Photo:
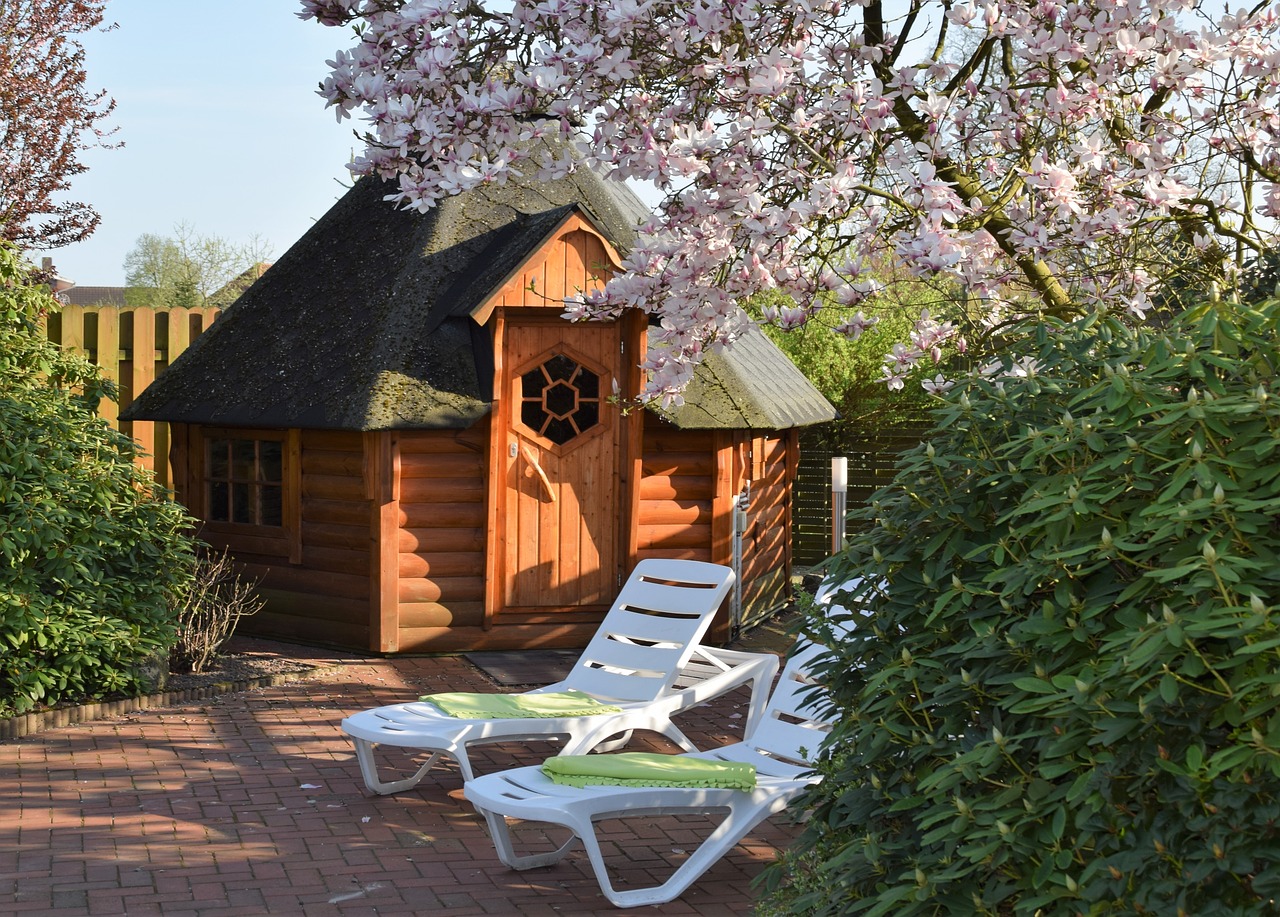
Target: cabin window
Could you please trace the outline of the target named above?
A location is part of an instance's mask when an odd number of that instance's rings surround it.
[[[283,526],[283,441],[277,438],[253,438],[240,436],[211,438],[206,440],[204,476],[207,521],[275,527]]]
[[[558,445],[563,445],[600,422],[601,377],[564,354],[558,354],[522,375],[521,420],[525,426]]]

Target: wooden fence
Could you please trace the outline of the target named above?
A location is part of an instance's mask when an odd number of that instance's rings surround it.
[[[837,445],[814,433],[802,432],[799,468],[794,492],[792,545],[795,564],[813,565],[830,555],[832,526],[831,480],[831,457],[842,455],[848,458],[848,480],[847,509],[851,511],[865,504],[876,490],[892,481],[899,453],[920,442],[926,431],[923,427],[902,426],[868,431],[848,437]],[[847,535],[857,537],[852,527]]]
[[[63,305],[59,311],[46,317],[46,334],[50,340],[82,353],[119,386],[119,405],[104,400],[98,409],[103,418],[137,440],[147,455],[143,463],[154,472],[158,485],[171,488],[172,473],[167,460],[169,445],[168,424],[156,422],[120,422],[116,415],[221,314],[222,309],[213,307],[156,309],[109,305]]]

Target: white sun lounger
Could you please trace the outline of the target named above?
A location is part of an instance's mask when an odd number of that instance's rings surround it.
[[[744,741],[708,751],[679,756],[729,762],[749,762],[757,767],[755,790],[650,786],[567,786],[552,781],[537,765],[483,776],[466,784],[464,794],[485,818],[501,861],[515,870],[555,864],[581,841],[602,891],[618,907],[658,904],[674,899],[760,822],[780,810],[819,778],[808,768],[830,724],[815,717],[815,693],[807,665],[825,649],[811,644],[791,656],[762,718],[749,729]],[[724,812],[724,819],[664,883],[647,888],[617,891],[611,882],[595,827],[600,820]],[[507,818],[561,825],[573,834],[563,845],[549,854],[516,855]]]
[[[450,716],[428,702],[400,703],[359,712],[342,720],[342,728],[353,742],[366,787],[376,794],[395,793],[417,785],[442,755],[456,759],[465,782],[475,777],[467,748],[480,743],[523,741],[563,741],[565,753],[581,753],[597,746],[609,748],[623,744],[633,729],[661,732],[685,750],[697,749],[670,719],[676,714],[750,682],[752,691],[747,728],[761,715],[779,662],[776,656],[727,650],[698,645],[734,580],[728,567],[693,561],[650,559],[640,562],[566,679],[527,694],[578,690],[601,702],[619,707],[621,712],[588,716],[468,719]],[[385,780],[378,772],[373,747],[380,744],[424,750],[430,756],[411,776]]]

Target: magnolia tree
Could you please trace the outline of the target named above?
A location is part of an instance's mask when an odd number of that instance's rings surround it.
[[[1230,12],[1191,0],[893,2],[828,0],[446,0],[303,0],[303,16],[328,25],[355,24],[355,45],[337,54],[320,92],[341,118],[363,113],[367,147],[350,168],[398,181],[392,201],[422,211],[449,195],[529,169],[551,178],[585,163],[621,178],[654,184],[666,196],[617,275],[600,294],[569,304],[570,317],[606,316],[628,307],[644,308],[661,318],[647,358],[648,396],[673,398],[707,349],[732,342],[746,320],[736,305],[763,289],[787,294],[769,317],[786,327],[805,323],[830,303],[856,308],[835,330],[856,337],[870,321],[855,310],[880,287],[866,265],[889,253],[917,277],[952,277],[965,292],[972,327],[990,329],[1030,312],[1060,317],[1101,309],[1125,309],[1141,321],[1165,283],[1232,285],[1242,268],[1274,244],[1273,219],[1280,214],[1280,64],[1276,8],[1265,3]],[[889,356],[883,372],[892,386],[920,360],[939,359],[960,326],[925,315]],[[532,140],[551,135],[577,145],[581,158],[552,154]]]
[[[69,178],[86,170],[78,155],[88,147],[103,144],[106,133],[98,126],[115,108],[105,92],[87,89],[83,46],[73,37],[100,26],[106,0],[0,0],[0,149],[0,238],[29,249],[52,249],[86,238],[99,223],[99,215],[86,203],[55,199],[69,188]]]

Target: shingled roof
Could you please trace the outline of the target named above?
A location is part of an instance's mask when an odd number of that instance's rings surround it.
[[[391,188],[373,177],[362,179],[122,413],[122,418],[233,426],[360,430],[468,427],[491,409],[492,345],[487,330],[476,325],[469,314],[577,208],[619,251],[628,251],[648,210],[626,186],[581,168],[560,181],[493,183],[445,200],[425,213],[397,210],[383,199]],[[778,429],[826,421],[835,410],[761,333],[701,366],[683,408],[664,415],[679,426]]]
[[[741,429],[778,430],[830,421],[837,416],[836,410],[783,353],[758,327],[752,326],[730,348],[706,358],[683,393],[684,405],[659,412],[678,427],[688,429]]]

